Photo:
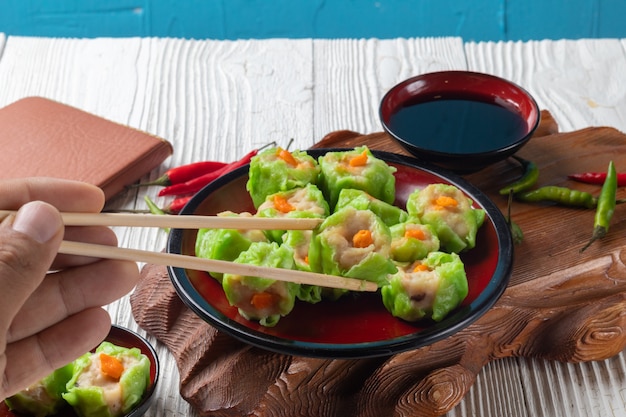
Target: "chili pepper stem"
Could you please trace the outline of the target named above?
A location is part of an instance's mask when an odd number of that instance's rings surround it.
[[[605,227],[601,226],[596,226],[598,227],[595,227],[591,238],[580,250],[581,253],[585,251],[592,243],[599,239],[601,239],[605,237],[608,231]]]
[[[169,177],[167,174],[160,177],[159,177],[153,181],[128,185],[127,188],[131,189],[149,186],[166,186],[170,185],[170,182]]]

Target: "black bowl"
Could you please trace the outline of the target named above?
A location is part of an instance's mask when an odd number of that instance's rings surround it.
[[[541,115],[537,104],[531,95],[519,86],[502,78],[486,74],[464,71],[444,71],[418,75],[399,83],[386,93],[381,102],[379,112],[384,130],[404,148],[420,160],[434,164],[459,174],[472,173],[510,156],[519,150],[531,137],[539,123]]]
[[[139,417],[145,414],[152,404],[155,390],[159,376],[159,370],[160,366],[157,354],[154,348],[146,339],[135,332],[123,327],[113,324],[105,340],[118,346],[129,348],[138,347],[141,352],[149,358],[150,362],[150,383],[140,403],[122,417]],[[15,413],[8,409],[7,405],[4,401],[0,401],[0,417],[27,417],[26,415]],[[52,417],[77,417],[77,413],[68,405]]]
[[[239,339],[259,347],[286,354],[328,358],[358,358],[388,355],[421,347],[445,338],[464,328],[484,314],[498,299],[508,284],[513,263],[513,244],[507,223],[497,206],[479,190],[461,178],[435,167],[416,163],[415,159],[395,154],[373,151],[375,155],[396,168],[396,204],[403,207],[409,194],[417,187],[433,183],[446,183],[456,185],[480,207],[486,211],[486,219],[478,234],[476,247],[461,256],[466,266],[470,293],[461,306],[439,323],[409,323],[393,317],[384,307],[379,293],[359,293],[352,297],[343,297],[336,301],[323,301],[317,304],[298,303],[290,314],[280,320],[276,327],[265,327],[241,317],[235,307],[230,306],[219,283],[205,272],[173,267],[168,268],[171,280],[179,296],[187,306],[206,322]],[[245,166],[226,175],[210,184],[194,196],[182,211],[181,215],[199,214],[212,215],[228,210],[236,212],[255,212],[246,188],[249,167]],[[166,252],[180,254],[195,255],[196,230],[171,229]],[[308,150],[316,158],[329,150]]]

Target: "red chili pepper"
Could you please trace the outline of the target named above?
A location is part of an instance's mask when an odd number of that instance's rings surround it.
[[[219,161],[201,161],[172,168],[165,172],[165,174],[153,181],[144,183],[135,184],[130,186],[132,188],[155,185],[160,186],[168,186],[185,182],[222,168],[229,164]]]
[[[158,196],[176,195],[180,196],[184,195],[193,194],[197,192],[205,186],[216,179],[225,174],[249,163],[252,157],[259,152],[255,149],[247,154],[239,160],[230,163],[219,169],[201,176],[179,184],[175,184],[161,189]]]
[[[591,184],[596,184],[600,185],[604,184],[607,176],[607,172],[586,172],[584,173],[572,174],[567,177],[571,179],[580,182]],[[620,187],[626,186],[626,173],[618,173],[617,176],[617,185]]]
[[[173,200],[168,206],[163,209],[163,211],[169,214],[178,214],[183,208],[190,200],[193,196],[189,195],[191,196],[187,196],[179,197]]]

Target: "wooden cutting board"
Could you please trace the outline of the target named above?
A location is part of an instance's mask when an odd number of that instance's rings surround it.
[[[608,235],[581,254],[580,249],[592,234],[594,211],[537,204],[515,203],[511,215],[525,233],[524,241],[516,247],[514,268],[510,285],[496,305],[472,325],[451,337],[423,348],[389,357],[353,360],[328,360],[281,355],[247,345],[211,327],[186,308],[177,296],[164,267],[147,264],[142,271],[143,278],[131,298],[133,313],[139,325],[166,345],[176,359],[180,370],[180,394],[203,416],[373,416],[439,416],[452,409],[465,395],[487,362],[506,357],[531,357],[567,362],[602,360],[618,354],[626,345],[626,275],[624,247],[626,232],[626,205],[618,206]],[[566,174],[583,171],[604,171],[612,158],[618,170],[626,170],[626,135],[608,127],[596,127],[561,134],[550,114],[544,110],[540,128],[518,155],[536,162],[540,168],[539,185],[562,185],[597,193],[601,187],[571,182]],[[465,177],[490,196],[503,211],[508,207],[506,199],[496,191],[522,174],[519,165],[513,161],[505,161]],[[366,135],[341,130],[327,135],[316,147],[367,145],[374,149],[402,152],[383,132]],[[619,190],[619,198],[626,197],[624,190]]]

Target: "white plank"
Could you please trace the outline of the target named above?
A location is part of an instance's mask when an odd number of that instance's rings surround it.
[[[315,79],[314,138],[316,142],[329,132],[346,129],[366,133],[382,130],[378,115],[379,104],[385,92],[402,80],[421,73],[441,70],[465,68],[463,45],[460,38],[414,38],[387,40],[367,39],[314,40],[314,75]]]
[[[615,39],[595,40],[574,40],[553,41],[468,43],[465,48],[470,69],[500,76],[515,82],[525,88],[534,96],[541,108],[550,110],[559,124],[562,131],[570,131],[592,126],[612,126],[626,133],[626,80],[623,75],[626,71],[626,54],[623,42]]]

